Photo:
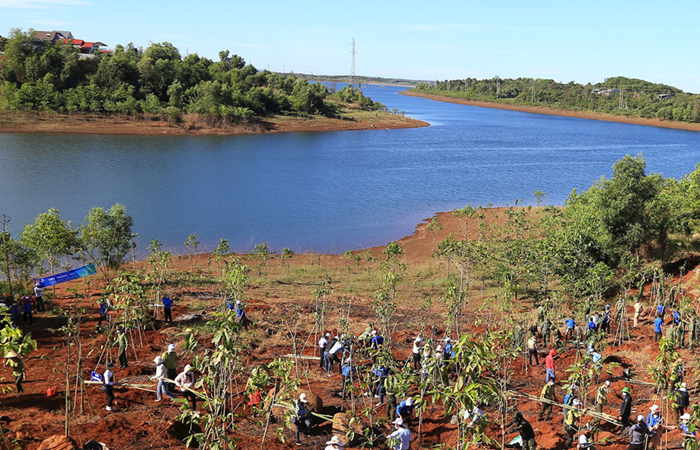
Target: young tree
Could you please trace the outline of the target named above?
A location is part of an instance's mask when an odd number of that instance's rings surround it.
[[[51,275],[55,273],[55,269],[58,264],[61,257],[67,257],[72,256],[78,243],[78,231],[72,227],[72,223],[64,221],[60,217],[60,213],[56,208],[52,208],[46,213],[40,214],[35,220],[33,224],[27,224],[20,237],[20,243],[25,247],[35,252],[40,258],[41,263],[48,263]]]
[[[221,238],[220,242],[217,246],[214,251],[215,261],[219,262],[223,262],[221,273],[223,277],[225,269],[228,267],[228,259],[231,255],[231,252],[228,240],[223,238]]]
[[[98,207],[92,208],[86,217],[86,224],[80,227],[80,248],[86,257],[98,266],[107,281],[109,281],[109,269],[118,269],[131,249],[133,240],[138,235],[132,232],[133,218],[126,213],[126,208],[122,205],[117,203],[108,210]]]
[[[190,252],[190,262],[191,268],[194,268],[193,264],[196,265],[197,253],[198,248],[201,242],[197,240],[195,234],[190,234],[185,242],[185,244],[188,248]]]

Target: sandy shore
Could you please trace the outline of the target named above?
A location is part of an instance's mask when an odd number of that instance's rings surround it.
[[[302,118],[298,117],[277,116],[245,125],[228,125],[220,127],[210,127],[199,124],[184,123],[180,124],[172,124],[162,121],[146,121],[142,119],[114,118],[91,115],[65,115],[45,113],[8,112],[0,113],[0,133],[41,133],[74,134],[137,135],[224,135],[257,134],[289,132],[310,132],[356,130],[413,128],[429,126],[426,122],[410,118],[384,113],[358,111],[343,119],[334,119],[323,117]]]
[[[700,131],[700,124],[696,123],[677,122],[658,119],[652,119],[588,112],[573,111],[562,109],[522,105],[517,105],[483,101],[478,101],[455,98],[407,90],[399,93],[402,95],[424,98],[436,101],[489,108],[559,116],[624,123],[639,125],[695,131]]]

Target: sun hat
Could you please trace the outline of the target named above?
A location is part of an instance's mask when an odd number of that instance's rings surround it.
[[[658,405],[654,405],[650,407],[650,411],[655,412],[659,410],[659,406]]]
[[[169,344],[168,347],[168,351],[171,352],[175,350],[175,345],[173,344]]]
[[[444,340],[446,342],[450,342],[451,340],[451,338],[449,337],[445,337]]]
[[[184,367],[184,372],[188,372],[192,370],[192,366],[188,364]]]
[[[11,358],[15,358],[20,356],[15,352],[16,351],[11,350],[5,355],[5,356],[6,359]]]
[[[406,400],[406,404],[407,406],[411,406],[413,403],[411,396],[410,398],[409,396]]]
[[[579,437],[579,444],[587,444],[588,442],[586,435],[582,434]]]
[[[342,447],[343,445],[340,441],[338,437],[334,435],[331,439],[331,440],[326,442],[326,445],[338,445]]]
[[[579,406],[581,404],[580,400],[576,399],[574,399],[572,403],[573,406]]]
[[[156,356],[153,361],[156,365],[160,365],[162,362],[162,357],[160,356]]]
[[[640,421],[644,421],[645,419],[643,415],[638,415],[637,419],[638,423]]]
[[[684,413],[680,418],[681,420],[686,421],[690,420],[691,417],[689,413]]]
[[[305,393],[301,393],[299,397],[299,401],[303,403],[308,403],[307,395]]]
[[[372,330],[371,334],[374,335],[378,334],[377,333],[377,331],[376,330]]]
[[[421,337],[417,337],[415,340],[415,342],[422,342],[422,338]]]
[[[605,385],[609,387],[611,383],[610,380],[605,380]]]
[[[391,422],[396,425],[402,426],[404,423],[403,419],[401,417],[397,417],[395,421]]]

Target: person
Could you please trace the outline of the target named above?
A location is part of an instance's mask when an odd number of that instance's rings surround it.
[[[557,402],[556,396],[554,379],[548,381],[543,388],[541,392],[541,397],[545,399],[553,402]],[[538,416],[538,420],[544,420],[549,421],[551,418],[553,406],[550,402],[542,402],[541,409]]]
[[[344,401],[345,398],[346,388],[350,386],[355,369],[352,363],[352,357],[346,358],[342,367],[342,375],[343,379],[342,384],[342,392],[341,397]]]
[[[605,333],[606,334],[610,332],[610,324],[611,306],[606,304],[601,321],[600,327],[601,333]]]
[[[45,312],[46,310],[44,302],[43,295],[44,285],[41,280],[37,280],[34,287],[34,293],[37,309],[37,311],[41,312]]]
[[[335,343],[333,344],[328,352],[328,365],[327,369],[329,373],[328,374],[329,378],[333,369],[333,364],[336,363],[338,364],[338,369],[340,374],[342,374],[342,367],[341,363],[343,355],[344,350],[344,346],[342,340],[336,338]]]
[[[545,359],[546,371],[546,378],[545,382],[547,383],[551,378],[552,380],[556,379],[555,373],[555,369],[554,360],[557,355],[556,349],[551,349],[548,355]]]
[[[236,310],[237,320],[240,325],[246,330],[248,330],[249,321],[245,312],[245,306],[240,300],[236,300],[235,304],[236,306]]]
[[[528,340],[527,343],[528,357],[528,361],[529,365],[532,365],[532,360],[534,356],[535,361],[535,365],[539,365],[537,343],[537,341],[534,335],[531,335]]]
[[[666,307],[662,304],[658,304],[656,310],[656,315],[662,319],[662,321],[663,321],[666,311]]]
[[[108,411],[112,411],[112,407],[114,399],[114,393],[113,389],[114,385],[114,374],[112,370],[110,370],[114,368],[114,363],[109,363],[106,365],[106,369],[103,375],[103,390],[105,391],[107,398],[107,404],[105,409]]]
[[[394,372],[389,368],[387,376],[384,381],[384,388],[386,396],[386,405],[385,412],[388,418],[393,421],[396,417],[396,411],[397,405],[396,396],[398,387],[398,383],[397,379],[394,375]]]
[[[596,393],[595,402],[595,412],[599,413],[603,413],[603,407],[608,404],[608,398],[610,382],[608,379],[604,383],[599,386]]]
[[[674,402],[672,406],[675,413],[676,423],[680,423],[680,417],[685,413],[685,409],[689,407],[690,397],[687,388],[687,384],[683,382],[680,387],[675,393],[674,398]]]
[[[629,418],[631,413],[632,399],[630,393],[629,387],[625,387],[621,389],[622,397],[622,402],[620,407],[618,420],[622,423],[623,429],[629,425]]]
[[[25,295],[22,299],[23,321],[24,322],[26,322],[28,317],[29,319],[29,323],[33,325],[32,313],[32,300],[29,296]]]
[[[164,321],[168,323],[168,321],[172,323],[172,301],[167,295],[162,298],[162,301],[164,309]]]
[[[320,363],[319,364],[320,368],[325,368],[325,353],[327,349],[329,342],[327,338],[331,336],[327,333],[326,335],[321,334],[321,337],[318,342],[319,351],[320,359],[319,358]]]
[[[661,316],[657,314],[656,319],[655,317],[654,324],[655,342],[656,342],[660,341],[663,335],[663,320]]]
[[[166,351],[161,356],[163,363],[166,369],[166,373],[167,377],[170,381],[167,386],[167,389],[172,392],[174,389],[174,380],[177,375],[177,355],[175,351],[175,344],[169,344]]]
[[[418,371],[421,367],[421,355],[422,339],[418,336],[414,341],[412,350],[413,364],[414,370]]]
[[[549,346],[550,340],[550,336],[551,322],[549,318],[545,317],[543,322],[542,323],[541,327],[541,331],[543,339],[543,345],[545,348]]]
[[[119,329],[116,330],[117,336],[115,344],[118,346],[118,357],[120,368],[128,368],[128,363],[127,354],[129,342],[125,332]]]
[[[372,335],[371,344],[371,348],[376,351],[380,350],[383,346],[384,342],[384,338],[382,337],[380,333],[379,335],[376,330],[372,330],[371,335]]]
[[[592,354],[592,358],[594,373],[595,383],[600,383],[600,374],[602,370],[603,366],[603,356],[599,353],[594,351]]]
[[[672,370],[675,374],[675,379],[674,381],[676,385],[683,382],[686,372],[682,358],[678,357],[673,366]]]
[[[157,380],[156,394],[156,402],[161,402],[163,395],[166,395],[171,398],[171,399],[175,397],[173,393],[168,390],[167,383],[163,380],[166,376],[166,369],[161,356],[156,356],[153,361],[156,366],[156,372],[154,376],[149,379],[152,380]]]
[[[307,438],[310,437],[311,421],[311,413],[308,407],[308,400],[305,393],[301,393],[299,397],[295,402],[295,411],[294,422],[296,426],[295,437],[297,446],[301,446],[300,436],[300,432],[304,432]]]
[[[181,373],[177,375],[174,380],[175,384],[183,394],[184,398],[188,399],[192,410],[196,410],[197,395],[193,391],[195,384],[195,376],[191,365],[187,364]]]
[[[630,437],[630,442],[628,450],[644,450],[645,444],[649,435],[649,430],[646,423],[643,415],[639,415],[635,424],[630,428],[629,433]]]
[[[24,363],[21,358],[19,354],[12,350],[10,350],[5,356],[6,362],[6,366],[12,367],[12,374],[15,380],[17,395],[22,395],[24,391],[23,390],[22,383],[24,379],[25,373],[25,368]]]
[[[503,428],[509,429],[512,426],[510,430],[505,431],[505,434],[509,434],[513,432],[518,431],[522,440],[522,450],[536,450],[535,434],[533,429],[529,422],[523,417],[522,413],[518,411],[515,415],[513,420]]]
[[[443,359],[446,363],[451,357],[453,352],[453,345],[450,337],[446,337],[443,352]]]
[[[403,421],[401,417],[397,417],[392,423],[395,425],[395,431],[386,437],[389,444],[393,450],[406,450],[410,449],[410,445],[412,440],[412,436],[410,431],[406,428],[404,419]]]
[[[596,333],[597,329],[597,324],[595,316],[590,316],[589,323],[588,321],[587,327],[586,338],[587,340]]]
[[[387,369],[380,365],[373,365],[371,372],[374,374],[375,378],[372,383],[375,385],[374,392],[374,398],[380,399],[377,406],[381,406],[384,402],[384,398],[385,390],[384,382],[387,375]]]
[[[682,435],[684,439],[683,445],[685,450],[691,450],[693,447],[693,442],[696,438],[696,434],[695,431],[690,431],[690,423],[691,415],[688,413],[686,413],[681,416],[681,422],[678,428]]]
[[[397,417],[402,419],[404,423],[410,423],[414,410],[413,401],[411,397],[407,397],[404,401],[400,402],[396,409]]]
[[[578,422],[581,415],[580,407],[581,403],[578,399],[574,399],[572,404],[572,408],[569,409],[565,418],[564,425],[564,430],[566,434],[565,444],[564,447],[567,448],[573,443],[574,437],[578,432]]]
[[[19,319],[19,308],[14,298],[10,293],[6,293],[4,297],[4,303],[10,310],[12,317],[12,322],[16,325],[18,325]]]
[[[565,320],[566,329],[565,338],[566,341],[570,341],[574,339],[574,335],[576,324],[574,319],[573,318],[569,318]]]
[[[570,408],[569,407],[573,405],[574,400],[578,400],[578,386],[572,384],[567,391],[567,395],[564,398],[563,404],[565,405],[563,408],[564,421],[565,423],[568,412]]]
[[[636,328],[638,327],[639,318],[640,318],[643,307],[640,299],[637,299],[634,304],[634,306],[633,327]]]
[[[109,305],[107,301],[103,296],[100,300],[99,305],[99,313],[98,328],[101,327],[102,322],[105,321],[109,322],[108,312],[109,310]]]
[[[594,443],[588,441],[588,437],[584,434],[579,435],[577,450],[591,450],[595,449],[594,444]]]
[[[324,450],[337,450],[344,446],[343,445],[340,441],[338,437],[339,436],[333,435],[335,436],[332,436],[331,440],[326,442],[326,446]]]
[[[646,421],[647,426],[649,429],[649,443],[648,450],[654,450],[660,448],[661,444],[661,439],[664,429],[664,418],[661,416],[658,405],[654,405],[650,408],[650,412],[647,416]]]

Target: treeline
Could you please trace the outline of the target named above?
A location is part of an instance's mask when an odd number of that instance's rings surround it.
[[[556,294],[572,298],[594,297],[600,299],[612,293],[628,291],[663,275],[662,269],[670,261],[687,256],[698,249],[698,231],[700,227],[700,165],[691,173],[680,179],[666,178],[658,174],[646,174],[645,159],[627,155],[613,165],[614,173],[611,179],[602,178],[584,192],[572,191],[564,207],[526,208],[507,208],[496,221],[487,221],[485,211],[468,207],[453,212],[463,220],[463,231],[471,223],[478,223],[476,235],[450,236],[439,244],[435,255],[448,260],[461,271],[459,292],[466,292],[468,285],[493,283],[509,294],[506,298],[525,296],[545,298]],[[439,222],[428,224],[428,231],[440,228]],[[544,194],[538,190],[535,194],[539,203]]]
[[[126,46],[117,45],[113,52],[97,54],[90,58],[81,58],[78,51],[70,43],[37,41],[32,30],[25,32],[14,28],[7,39],[0,43],[0,79],[2,83],[0,94],[0,109],[46,111],[65,113],[81,112],[130,115],[142,114],[162,117],[177,122],[183,113],[194,114],[210,122],[225,122],[238,123],[273,114],[335,116],[338,112],[338,105],[332,101],[332,92],[324,85],[293,76],[284,76],[267,71],[260,71],[241,57],[225,51],[219,52],[219,62],[194,54],[182,57],[178,49],[168,42],[154,43],[144,50],[130,44]],[[384,105],[372,101],[360,94],[361,108],[372,110],[385,109]]]
[[[463,99],[530,105],[536,105],[578,111],[583,111],[687,122],[700,122],[700,95],[688,93],[674,87],[631,78],[619,77],[607,78],[604,82],[595,84],[561,83],[546,79],[519,78],[515,79],[494,78],[480,80],[472,78],[440,81],[433,84],[419,83],[415,89],[419,91]]]

